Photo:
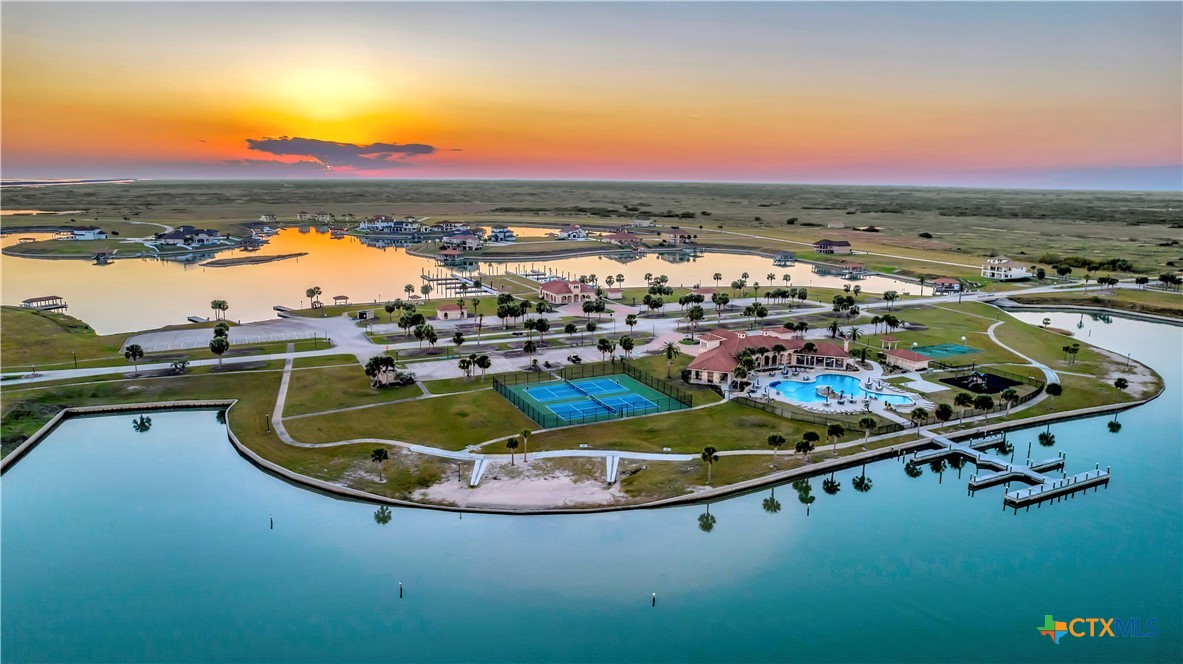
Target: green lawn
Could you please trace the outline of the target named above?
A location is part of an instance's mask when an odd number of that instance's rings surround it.
[[[816,431],[824,438],[824,427],[786,419],[733,403],[703,409],[680,411],[654,416],[611,421],[592,425],[542,432],[530,437],[530,450],[574,449],[584,442],[594,449],[657,452],[668,446],[673,452],[698,453],[706,446],[713,446],[720,450],[745,449],[771,449],[767,444],[767,435],[780,432],[789,441],[781,451],[788,452],[806,430]],[[489,453],[503,453],[500,444],[482,449]],[[855,436],[849,433],[844,440]]]
[[[492,388],[492,378],[496,376],[504,376],[504,373],[488,374],[482,379],[478,368],[471,379],[459,378],[442,379],[426,381],[422,384],[433,394],[450,394]]]
[[[457,451],[469,445],[536,427],[534,423],[495,392],[486,390],[413,401],[363,410],[346,417],[331,415],[304,418],[290,422],[287,427],[292,436],[301,442],[320,443],[363,437],[385,438],[429,445]]]
[[[297,357],[293,359],[293,368],[299,369],[305,368],[345,365],[351,365],[360,368],[357,358],[352,355],[343,354],[305,357]]]
[[[1052,293],[1018,294],[1011,297],[1014,301],[1025,304],[1075,305],[1103,307],[1175,317],[1183,317],[1183,297],[1180,293],[1163,291],[1118,289],[1113,291],[1103,291],[1094,286],[1086,292],[1058,292]]]
[[[368,404],[381,403],[420,396],[422,392],[417,385],[411,385],[379,389],[370,388],[369,379],[356,363],[350,365],[294,370],[291,375],[284,411],[285,416],[297,415]],[[336,416],[361,419],[367,416],[363,413]]]
[[[650,374],[656,378],[672,386],[689,393],[693,396],[695,406],[703,405],[722,400],[722,396],[709,386],[686,383],[680,379],[681,372],[693,360],[693,356],[685,353],[674,358],[670,368],[670,378],[666,380],[667,361],[664,355],[653,355],[634,357],[633,362],[634,366]]]

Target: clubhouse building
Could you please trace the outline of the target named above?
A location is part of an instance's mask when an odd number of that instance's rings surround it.
[[[842,346],[826,341],[797,339],[792,332],[775,327],[749,331],[712,330],[699,335],[700,353],[687,365],[690,372],[689,382],[710,385],[728,383],[743,351],[750,348],[757,362],[756,370],[767,370],[790,366],[830,369],[840,371],[847,369],[849,353]],[[807,352],[804,346],[810,342],[814,349]]]
[[[554,280],[542,284],[539,288],[538,297],[552,304],[561,305],[576,303],[582,303],[583,301],[595,299],[595,287],[588,284],[577,281]]]

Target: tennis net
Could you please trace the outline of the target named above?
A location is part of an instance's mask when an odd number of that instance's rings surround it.
[[[564,379],[564,382],[570,386],[573,389],[587,397],[595,403],[612,413],[618,413],[617,409],[611,406],[574,383],[570,380]]]

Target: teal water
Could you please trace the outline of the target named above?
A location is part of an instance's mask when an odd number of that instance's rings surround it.
[[[768,387],[775,390],[791,400],[804,403],[818,403],[827,401],[827,398],[817,393],[818,387],[829,387],[833,392],[856,398],[874,398],[895,405],[909,405],[914,402],[907,396],[874,392],[863,389],[858,378],[836,374],[819,374],[814,377],[812,381],[806,382],[795,380],[775,380],[769,383]]]
[[[864,494],[850,488],[857,470],[836,474],[844,486],[837,496],[826,495],[815,478],[809,516],[791,486],[776,489],[780,512],[763,510],[768,491],[713,503],[714,530],[699,529],[705,506],[581,516],[527,517],[460,515],[395,508],[387,525],[376,523],[374,505],[344,501],[295,487],[263,473],[235,454],[212,412],[156,413],[148,433],[133,432],[130,415],[69,421],[2,478],[0,592],[3,661],[699,661],[1179,661],[1181,648],[1181,552],[1180,329],[1118,319],[1109,324],[1090,321],[1078,336],[1151,362],[1168,380],[1166,395],[1124,415],[1122,432],[1109,434],[1102,416],[1052,426],[1072,473],[1100,462],[1114,469],[1109,489],[1018,514],[1002,510],[1000,488],[965,495],[970,468],[910,479],[896,461],[866,467],[874,487]],[[1057,646],[1036,632],[1048,612],[1060,620],[1080,616],[1157,618],[1160,633],[1155,639],[1065,639]],[[1036,434],[1025,430],[1011,436],[1019,445]],[[1049,313],[1058,328],[1077,322]]]

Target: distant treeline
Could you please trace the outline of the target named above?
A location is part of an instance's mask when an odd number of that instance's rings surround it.
[[[1134,272],[1134,266],[1129,260],[1122,258],[1111,258],[1095,259],[1079,256],[1063,256],[1050,252],[1042,254],[1036,262],[1056,266],[1064,266],[1091,271],[1097,271]]]

